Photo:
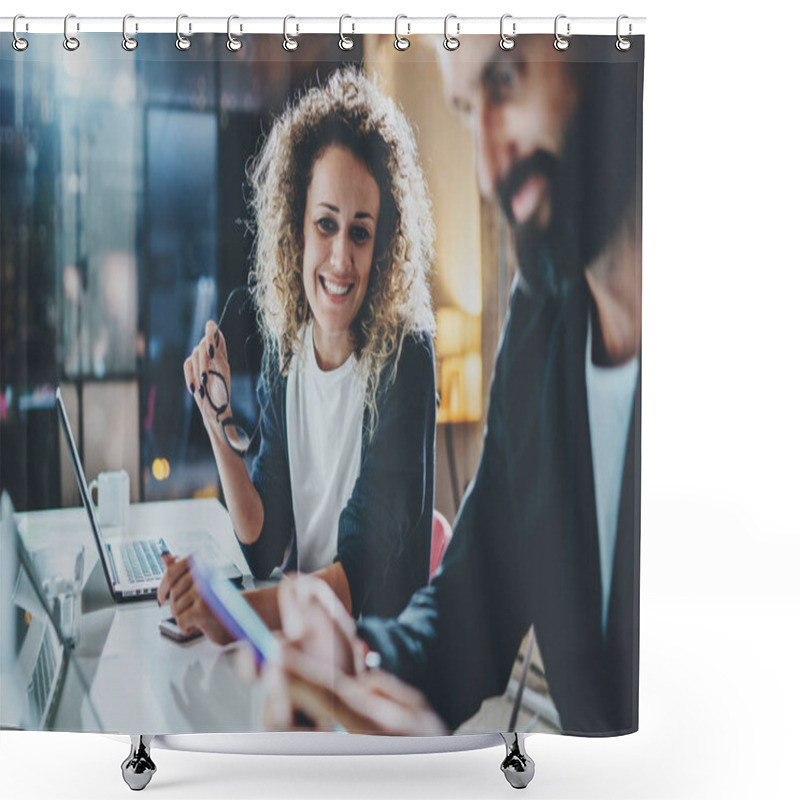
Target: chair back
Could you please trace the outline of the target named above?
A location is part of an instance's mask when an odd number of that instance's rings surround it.
[[[435,573],[439,567],[445,551],[452,537],[452,529],[448,521],[441,512],[434,510],[433,515],[433,522],[431,542],[431,555],[430,562],[429,583]]]

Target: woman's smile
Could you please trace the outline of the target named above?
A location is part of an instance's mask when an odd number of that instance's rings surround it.
[[[319,280],[321,285],[326,294],[335,301],[338,301],[350,293],[355,285],[355,282],[341,280],[331,276],[325,276],[320,273]]]

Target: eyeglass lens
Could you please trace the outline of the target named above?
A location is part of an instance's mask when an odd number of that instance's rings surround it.
[[[241,456],[245,456],[253,442],[255,437],[255,431],[252,435],[235,417],[231,416],[222,421],[223,432],[230,447]],[[209,371],[207,380],[206,389],[212,406],[217,414],[222,414],[227,410],[230,402],[229,388],[221,374],[215,371]],[[217,324],[217,331],[220,329],[232,300],[236,294],[247,291],[248,287],[242,286],[233,289],[228,296],[224,305]],[[217,347],[219,342],[219,334],[217,333]],[[260,425],[260,414],[256,429]]]

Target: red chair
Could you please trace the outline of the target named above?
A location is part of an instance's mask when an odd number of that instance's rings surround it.
[[[445,551],[453,535],[452,529],[448,521],[441,512],[434,510],[433,515],[433,521],[431,541],[431,555],[430,562],[429,583],[439,566],[443,557]]]

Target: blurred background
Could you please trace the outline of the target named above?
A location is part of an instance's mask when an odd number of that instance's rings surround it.
[[[91,45],[68,54],[59,35],[37,37],[37,47],[19,59],[3,34],[0,80],[0,309],[0,483],[10,491],[18,511],[76,505],[80,499],[54,411],[54,386],[62,384],[88,478],[103,470],[126,469],[131,476],[131,501],[222,495],[203,425],[183,382],[182,363],[201,336],[207,318],[217,319],[230,290],[246,282],[253,236],[248,226],[246,164],[288,100],[347,61],[362,64],[402,106],[417,133],[421,159],[432,197],[437,239],[432,289],[437,317],[437,386],[441,401],[438,413],[436,506],[452,522],[458,503],[478,464],[493,357],[514,265],[509,241],[496,206],[480,201],[474,180],[471,136],[444,102],[434,47],[419,39],[410,53],[395,52],[392,37],[355,37],[355,49],[343,54],[333,36],[304,36],[302,52],[285,54],[280,37],[256,36],[238,53],[227,52],[224,36],[194,35],[190,50],[177,52],[172,35],[147,35],[146,44],[130,54],[121,49],[118,35],[92,35]],[[254,427],[257,419],[255,389],[262,348],[252,311],[238,303],[223,324],[233,370],[232,393],[236,413]]]

